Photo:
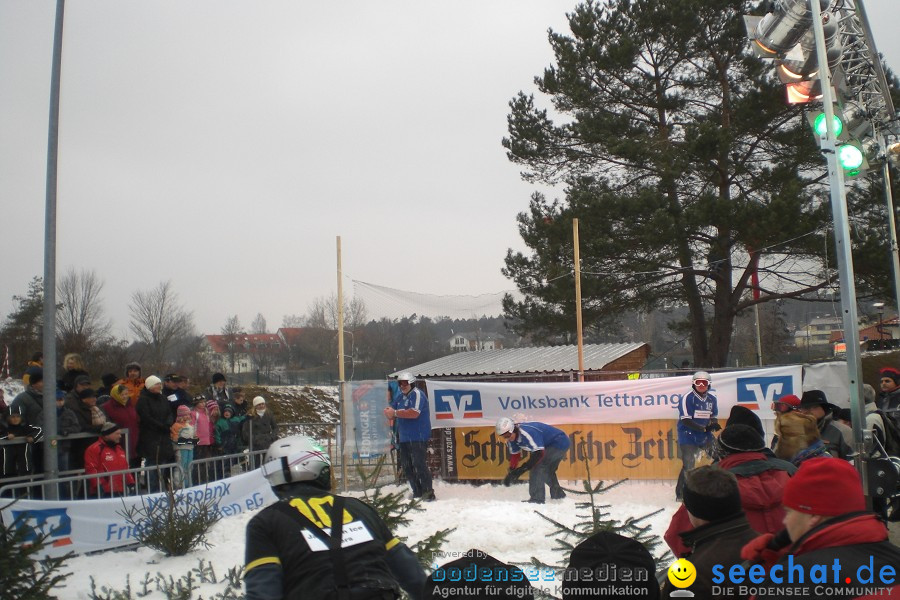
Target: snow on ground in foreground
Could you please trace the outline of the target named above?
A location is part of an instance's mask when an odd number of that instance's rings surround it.
[[[412,523],[395,533],[415,542],[441,529],[456,527],[441,550],[448,555],[436,561],[439,565],[455,559],[452,553],[462,553],[471,548],[478,548],[504,561],[523,563],[535,557],[550,565],[562,562],[562,554],[551,550],[556,545],[550,535],[554,527],[538,515],[536,510],[557,521],[571,525],[582,520],[576,517],[576,501],[572,494],[562,500],[553,500],[542,506],[520,502],[528,497],[527,485],[517,485],[507,488],[489,485],[477,486],[436,482],[437,502],[423,503],[424,511],[412,513]],[[66,563],[64,570],[73,573],[56,593],[60,600],[90,599],[90,576],[94,578],[98,591],[104,586],[117,590],[125,589],[126,576],[130,576],[133,593],[138,592],[145,573],[158,574],[178,579],[197,566],[199,558],[212,563],[219,584],[201,584],[194,597],[208,598],[225,590],[224,576],[229,567],[243,566],[245,525],[255,512],[226,518],[215,525],[208,536],[212,546],[209,550],[200,549],[182,557],[169,558],[146,548],[75,557]],[[662,512],[649,520],[653,533],[662,536],[677,505],[674,500],[674,482],[651,482],[629,481],[601,495],[602,503],[612,505],[608,510],[612,518],[624,521],[628,516],[639,517],[663,507]],[[155,591],[146,597],[151,600],[165,598],[163,593]],[[575,482],[563,482],[564,487],[574,488]],[[395,491],[400,488],[385,486],[384,492]]]

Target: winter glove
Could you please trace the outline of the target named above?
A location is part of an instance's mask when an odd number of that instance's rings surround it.
[[[507,474],[503,481],[504,486],[508,487],[515,481],[527,470],[524,465],[514,469],[510,469]]]
[[[544,455],[544,450],[538,450],[531,453],[528,459],[522,466],[523,472],[531,469],[535,466],[540,462]]]
[[[767,533],[759,536],[742,547],[741,554],[741,558],[753,564],[763,563],[767,569],[776,564],[783,553],[784,549],[789,546],[791,541],[785,529],[777,534]]]
[[[720,431],[722,428],[716,419],[714,419],[705,427],[705,431],[709,433]]]
[[[686,427],[686,428],[699,433],[705,433],[707,430],[705,426],[699,424],[692,419],[688,418],[684,418],[678,422]]]

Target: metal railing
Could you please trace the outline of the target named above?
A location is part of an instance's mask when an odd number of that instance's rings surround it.
[[[164,491],[169,482],[174,490],[204,484],[259,468],[267,450],[244,451],[190,461],[187,473],[179,464],[150,465],[119,471],[88,475],[82,470],[69,470],[58,473],[58,477],[47,480],[42,472],[0,480],[0,498],[20,498],[39,499],[54,497],[48,492],[56,485],[57,497],[64,500],[82,500],[111,497],[106,489],[122,489],[115,496],[139,495]],[[293,423],[278,423],[280,437],[299,434],[306,435],[317,441],[331,456],[333,465],[332,473],[338,474],[341,459],[337,438],[338,425],[334,423]],[[82,433],[69,436],[58,436],[59,441],[98,436],[93,433]],[[25,440],[0,440],[0,444],[25,443]],[[127,437],[121,442],[127,454]],[[129,485],[129,475],[135,483]]]
[[[176,463],[160,465],[152,465],[131,469],[93,474],[78,474],[55,478],[14,482],[6,480],[0,490],[0,499],[27,499],[38,500],[50,497],[54,487],[58,498],[62,500],[84,500],[142,495],[164,491],[167,482],[183,481],[182,468]]]

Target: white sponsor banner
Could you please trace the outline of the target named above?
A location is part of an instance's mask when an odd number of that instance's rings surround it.
[[[15,501],[2,500],[0,516],[6,525],[21,517],[21,523],[37,532],[49,533],[50,537],[45,541],[44,556],[60,556],[70,552],[81,553],[101,550],[136,543],[134,527],[127,523],[121,513],[128,507],[141,507],[142,503],[149,509],[169,502],[164,493],[122,498],[58,501],[47,501],[22,499]],[[209,498],[215,499],[219,515],[225,517],[260,508],[277,500],[266,479],[256,470],[201,486],[197,486],[178,491],[176,497],[178,502],[194,503]]]
[[[453,427],[474,427],[494,425],[499,417],[508,416],[520,421],[538,421],[550,424],[625,423],[656,419],[676,419],[678,406],[682,396],[691,391],[691,375],[647,379],[588,382],[487,383],[426,380],[429,393],[432,428]],[[718,372],[712,375],[712,392],[717,398],[719,416],[725,418],[736,403],[756,411],[761,419],[772,419],[771,402],[782,395],[802,393],[802,366],[797,365],[744,371]]]

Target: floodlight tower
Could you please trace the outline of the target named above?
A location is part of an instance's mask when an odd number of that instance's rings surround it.
[[[832,8],[829,0],[777,0],[765,17],[745,17],[745,23],[756,55],[776,60],[779,78],[786,84],[788,103],[823,102],[822,113],[808,115],[827,163],[838,268],[854,437],[859,458],[857,464],[868,496],[880,492],[876,474],[871,477],[866,462],[872,438],[871,431],[862,429],[865,418],[862,389],[857,309],[844,178],[864,176],[870,162],[879,161],[883,163],[891,236],[895,290],[900,308],[900,279],[892,202],[886,158],[887,138],[896,138],[897,126],[888,88],[861,0],[836,0]]]

